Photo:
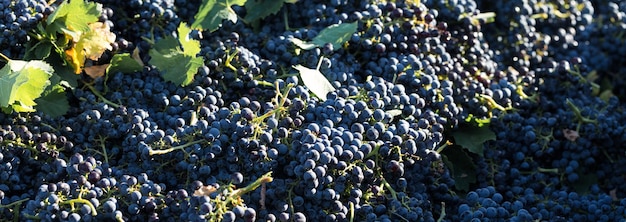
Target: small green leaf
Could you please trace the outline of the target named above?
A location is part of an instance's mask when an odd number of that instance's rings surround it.
[[[182,86],[186,86],[192,82],[194,76],[197,72],[198,68],[204,64],[204,58],[195,56],[200,50],[200,43],[196,40],[190,40],[188,37],[191,29],[187,28],[185,23],[180,23],[178,30],[178,39],[171,38],[171,37],[159,40],[149,52],[151,59],[149,63],[161,70],[163,78],[166,80]],[[180,46],[184,47],[182,50]]]
[[[195,29],[199,29],[208,30],[211,32],[213,32],[219,28],[223,20],[227,19],[235,23],[237,22],[237,15],[231,7],[234,5],[243,6],[246,2],[246,0],[204,0],[198,12],[194,17],[195,21],[192,23],[191,28]]]
[[[313,43],[319,46],[323,46],[324,44],[329,43],[333,44],[335,50],[339,49],[343,44],[349,40],[354,32],[356,32],[358,27],[357,22],[352,23],[334,24],[324,29],[313,39]]]
[[[454,139],[456,145],[460,145],[462,147],[475,154],[482,156],[484,155],[483,148],[483,144],[487,141],[496,139],[496,134],[486,126],[481,127],[473,126],[469,126],[461,125],[458,129],[454,130],[451,134]]]
[[[293,68],[299,71],[301,79],[306,87],[317,96],[320,100],[325,101],[326,99],[326,95],[330,92],[335,91],[335,89],[332,85],[326,78],[319,70],[313,69],[308,68],[301,65],[297,65],[293,67]]]
[[[48,89],[43,93],[42,97],[36,99],[37,104],[36,109],[44,113],[53,117],[57,117],[66,114],[69,109],[69,103],[66,96],[65,88],[60,85],[54,85]]]
[[[107,73],[115,72],[130,73],[141,71],[144,67],[140,64],[134,59],[132,57],[129,53],[124,53],[122,54],[116,54],[112,57],[110,65],[107,69]]]
[[[244,19],[247,23],[262,19],[272,14],[275,14],[280,11],[280,10],[284,4],[284,0],[248,0],[245,4],[246,11],[246,15]]]
[[[36,105],[35,99],[40,97],[44,90],[50,83],[49,79],[54,71],[50,65],[42,61],[36,60],[29,61],[9,60],[6,66],[0,69],[0,107],[7,107],[11,106],[16,112],[30,112],[35,111],[33,107]]]
[[[476,166],[473,162],[472,158],[460,147],[456,146],[450,146],[442,151],[442,158],[447,167],[449,168],[455,181],[455,188],[465,191],[469,191],[470,184],[475,183],[477,175],[476,172]]]
[[[356,32],[358,26],[356,21],[352,23],[348,23],[338,24],[331,25],[322,30],[311,42],[307,42],[296,38],[292,38],[291,41],[299,47],[303,49],[308,50],[317,47],[323,47],[326,43],[330,43],[333,45],[333,49],[337,50],[341,48],[343,44],[349,40],[354,32]]]

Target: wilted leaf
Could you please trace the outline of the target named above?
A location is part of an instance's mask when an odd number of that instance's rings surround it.
[[[104,75],[110,64],[106,64],[102,65],[98,65],[87,67],[84,68],[85,73],[89,76],[94,79],[104,76]]]
[[[326,100],[326,95],[330,92],[335,91],[335,89],[332,85],[320,71],[315,69],[311,69],[300,65],[295,65],[294,69],[298,70],[301,78],[305,86],[318,97],[322,101]]]
[[[90,29],[86,32],[82,33],[78,39],[74,38],[74,42],[73,46],[65,51],[66,57],[66,61],[68,61],[76,74],[80,74],[83,68],[86,59],[98,60],[106,50],[111,50],[112,48],[111,44],[115,41],[116,36],[110,30],[110,29],[106,23],[97,22],[88,25]]]
[[[580,136],[578,132],[574,130],[568,129],[563,129],[563,131],[562,131],[565,138],[571,141],[576,141]]]

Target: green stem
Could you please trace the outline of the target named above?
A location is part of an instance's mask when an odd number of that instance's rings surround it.
[[[29,200],[29,198],[25,198],[25,199],[18,200],[14,202],[10,203],[6,205],[4,205],[0,204],[0,209],[2,208],[6,208],[13,207],[13,210],[12,208],[14,215],[14,221],[18,221],[17,220],[19,217],[20,210],[19,209],[21,204],[24,202]]]
[[[539,167],[536,169],[540,172],[545,173],[553,173],[557,174],[558,173],[558,169],[556,168],[545,168]]]
[[[269,87],[271,87],[275,85],[267,81],[263,80],[259,80],[257,81],[259,85]]]
[[[115,103],[107,99],[96,89],[90,84],[85,84],[90,90],[91,92],[99,98],[106,104],[113,106],[115,108],[119,108],[121,105]]]
[[[237,77],[237,72],[236,74],[237,68],[232,65],[231,63],[234,58],[238,53],[239,52],[237,48],[235,48],[234,52],[228,54],[226,58],[225,65],[227,67],[234,71],[235,77]]]
[[[382,184],[383,184],[385,188],[387,188],[392,196],[392,198],[397,200],[397,194],[396,192],[387,181],[383,178],[382,180]]]
[[[285,30],[290,30],[290,28],[288,22],[288,16],[287,7],[284,7],[284,11],[283,15],[285,26]]]
[[[478,97],[485,101],[489,104],[490,108],[494,108],[498,109],[502,111],[506,111],[507,109],[498,104],[492,97],[487,95],[479,94]]]
[[[102,153],[105,159],[105,163],[109,164],[108,157],[108,156],[106,148],[105,140],[106,140],[105,138],[101,138],[100,141],[100,146],[102,150]]]
[[[255,190],[260,186],[265,183],[269,183],[273,181],[273,179],[270,174],[273,172],[268,172],[262,176],[252,183],[245,187],[234,190],[232,194],[229,196],[233,197],[236,196],[240,196],[246,193],[248,193]]]
[[[39,151],[33,147],[24,143],[20,141],[13,141],[5,140],[8,144],[12,144],[20,147],[25,148],[29,150],[33,153],[39,153]],[[0,204],[0,208],[2,208],[1,206]]]
[[[349,217],[349,219],[350,217],[349,222],[354,222],[354,215],[355,217],[354,213],[355,214],[354,204],[353,202],[349,202],[350,209],[349,212],[350,213]]]
[[[198,143],[205,142],[205,140],[204,139],[200,139],[202,140],[193,141],[182,145],[176,146],[163,150],[154,150],[150,149],[149,154],[150,156],[155,155],[160,155],[165,154],[178,150],[180,150]]]
[[[574,113],[579,121],[583,123],[593,123],[593,124],[597,123],[597,121],[587,118],[582,115],[582,113],[579,108],[574,105],[569,98],[567,100],[566,98],[566,103]]]
[[[5,61],[9,62],[12,60],[10,59],[5,55],[1,53],[0,54],[0,58],[4,59]]]
[[[440,154],[448,145],[448,143],[446,143],[442,145],[435,151]]]
[[[442,204],[441,209],[442,207],[440,216],[437,221],[438,222],[442,222],[444,219],[446,215],[445,206],[445,202],[440,203]]]
[[[318,72],[320,68],[323,60],[325,57],[323,56],[321,56],[319,60],[317,65],[316,69]]]
[[[68,204],[72,206],[73,209],[74,204],[78,203],[87,205],[88,206],[91,208],[91,215],[93,216],[97,216],[97,212],[96,209],[93,204],[89,201],[85,199],[79,198],[75,199],[72,199],[60,202],[60,204]]]

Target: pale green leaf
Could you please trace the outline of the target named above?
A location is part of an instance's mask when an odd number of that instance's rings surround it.
[[[187,23],[181,22],[178,28],[178,30],[177,28],[179,41],[185,55],[190,56],[195,56],[199,53],[201,49],[199,40],[191,39],[189,35],[192,30],[185,24]]]
[[[143,66],[136,61],[130,54],[131,53],[125,53],[121,54],[116,54],[112,57],[110,65],[107,69],[107,73],[115,72],[130,73],[131,73],[143,70]]]
[[[289,38],[290,41],[300,48],[305,50],[309,50],[314,48],[319,47],[319,46],[311,42],[307,42],[299,39],[297,38]]]
[[[393,117],[394,117],[398,116],[402,114],[402,110],[396,109],[392,109],[394,110],[388,110],[384,112],[392,116]]]
[[[191,27],[194,29],[199,29],[208,30],[212,32],[218,29],[222,23],[223,20],[229,20],[233,22],[233,23],[237,22],[237,15],[231,7],[234,5],[243,6],[246,2],[246,0],[204,0],[198,12],[194,17],[195,21],[192,23]]]
[[[332,85],[326,78],[319,70],[313,69],[308,68],[301,65],[297,65],[293,67],[293,68],[299,71],[302,81],[307,88],[317,96],[320,100],[325,101],[326,99],[326,95],[330,92],[336,91]]]
[[[258,20],[262,19],[270,15],[275,14],[280,11],[280,10],[284,4],[285,0],[249,0],[245,3],[246,13],[244,20],[249,23]]]
[[[34,111],[33,106],[36,105],[34,100],[40,97],[44,90],[50,83],[49,79],[54,71],[50,65],[42,61],[36,60],[31,61],[9,60],[6,66],[0,70],[0,106],[5,107],[12,106],[17,111]]]

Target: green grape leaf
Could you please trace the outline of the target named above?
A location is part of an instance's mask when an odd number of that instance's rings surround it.
[[[40,111],[44,113],[53,117],[57,117],[66,114],[70,106],[66,96],[65,89],[62,85],[57,84],[47,89],[40,98],[36,99],[37,104],[35,108]]]
[[[186,86],[192,82],[194,76],[197,72],[198,68],[204,64],[204,58],[195,56],[200,50],[200,43],[196,40],[190,40],[188,36],[191,29],[187,28],[185,23],[181,23],[178,29],[178,40],[171,38],[166,38],[157,42],[149,52],[151,58],[149,63],[161,70],[163,78],[166,80],[182,86]]]
[[[219,28],[222,23],[222,21],[226,19],[232,21],[233,23],[237,22],[238,17],[234,10],[231,8],[233,5],[244,6],[247,0],[204,0],[198,12],[194,17],[195,21],[192,23],[191,28],[195,29],[199,29],[208,30],[211,32],[213,32]]]
[[[85,32],[90,30],[88,24],[96,22],[101,15],[102,9],[102,5],[97,3],[90,2],[83,0],[64,1],[46,20],[48,26],[53,27],[53,32],[63,32],[72,35],[71,32]]]
[[[127,73],[131,73],[143,70],[143,66],[136,61],[130,54],[131,53],[124,53],[122,54],[115,54],[112,58],[110,64],[111,64],[107,69],[106,73],[112,73],[118,72]]]
[[[258,20],[262,19],[272,14],[275,14],[280,11],[285,2],[284,0],[249,0],[245,2],[246,13],[244,20],[249,23]]]
[[[477,175],[476,172],[476,166],[473,162],[472,158],[460,147],[456,146],[450,146],[445,149],[441,152],[443,161],[450,170],[455,181],[455,188],[459,190],[469,191],[470,184],[475,183]]]
[[[33,107],[36,105],[35,99],[40,97],[44,90],[50,83],[50,78],[54,70],[50,65],[42,61],[36,60],[29,61],[13,60],[8,60],[7,65],[0,70],[0,107],[7,107],[11,106],[14,111],[21,112],[30,112],[35,111]]]
[[[337,50],[341,48],[343,44],[349,40],[354,32],[356,32],[358,27],[357,22],[349,23],[337,24],[331,25],[322,30],[311,42],[307,42],[296,38],[292,38],[290,39],[294,44],[303,49],[308,50],[317,47],[323,47],[326,43],[330,43],[333,45],[333,49]]]
[[[454,130],[451,134],[454,139],[456,145],[460,145],[462,147],[475,154],[482,156],[484,155],[483,149],[483,144],[487,141],[496,139],[495,133],[489,129],[488,125],[484,125],[483,127],[474,126],[461,125],[458,129]]]
[[[319,70],[313,69],[308,68],[301,65],[297,65],[293,67],[293,68],[299,71],[300,76],[304,85],[320,99],[320,100],[325,101],[326,99],[326,95],[330,92],[335,91],[335,89],[332,85],[326,78]]]

